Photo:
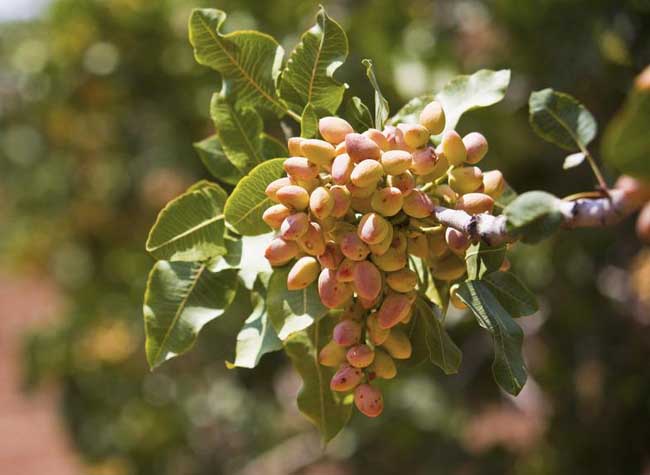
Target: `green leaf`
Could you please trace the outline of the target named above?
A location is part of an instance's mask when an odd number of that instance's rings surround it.
[[[359,97],[353,96],[347,101],[345,111],[346,118],[355,130],[362,131],[373,127],[373,120],[368,108]]]
[[[433,278],[433,276],[429,275],[430,277],[428,284],[426,287],[425,296],[436,305],[441,308],[447,308],[449,301],[449,290],[450,286],[449,282]],[[430,271],[427,268],[427,272],[430,274]]]
[[[502,100],[509,84],[511,75],[509,70],[492,71],[488,70],[481,70],[471,75],[463,75],[455,77],[448,83],[443,88],[436,96],[436,100],[441,104],[444,110],[446,119],[445,130],[450,130],[455,128],[464,113],[476,109],[490,106]]]
[[[382,94],[377,80],[375,75],[373,63],[370,59],[365,59],[361,62],[366,68],[366,74],[374,90],[375,114],[375,128],[382,130],[389,115],[389,103]]]
[[[462,353],[447,333],[443,323],[434,312],[430,304],[418,296],[415,303],[416,312],[409,323],[408,333],[413,346],[413,354],[411,358],[415,364],[427,359],[440,368],[448,375],[457,373],[462,360]]]
[[[563,169],[565,170],[579,166],[585,160],[586,156],[583,152],[576,152],[578,153],[573,153],[566,156],[563,163]]]
[[[319,118],[314,108],[310,102],[305,107],[302,113],[301,118],[301,137],[306,138],[312,138],[316,136],[318,132],[318,126]]]
[[[535,313],[539,309],[536,297],[515,275],[509,272],[494,272],[483,277],[482,281],[489,287],[493,294],[508,313],[514,318],[525,316]]]
[[[447,83],[437,95],[431,94],[426,94],[412,99],[399,110],[389,121],[390,126],[400,123],[417,123],[421,112],[427,104],[435,99],[443,106],[446,118],[445,130],[450,130],[455,128],[464,113],[472,110],[492,105],[502,100],[505,95],[510,79],[510,70],[495,71],[487,70],[481,70],[471,75],[461,75],[457,76]]]
[[[635,90],[628,97],[623,107],[608,125],[603,136],[602,149],[604,160],[623,173],[642,178],[650,179],[650,134],[648,134],[648,125],[650,121],[650,90],[641,91]]]
[[[245,287],[252,290],[258,278],[263,275],[272,273],[272,268],[266,258],[261,258],[264,254],[266,248],[274,236],[274,232],[261,235],[253,236],[246,236],[234,238],[229,237],[224,240],[228,251],[219,262],[215,264],[218,269],[230,269],[234,268],[239,270],[239,275]]]
[[[549,89],[532,92],[529,99],[529,120],[534,131],[543,139],[569,151],[584,150],[596,135],[597,125],[593,116],[583,105],[570,95]]]
[[[234,362],[228,366],[232,367],[255,368],[263,355],[282,349],[282,344],[268,318],[267,307],[265,300],[259,293],[253,291],[251,298],[254,304],[254,309],[252,313],[246,320],[242,328],[237,335],[236,352],[236,356]]]
[[[320,365],[318,361],[318,353],[330,338],[334,319],[328,318],[320,318],[311,328],[293,334],[284,344],[286,352],[300,376],[303,383],[297,398],[298,408],[319,430],[325,443],[337,435],[350,419],[352,411],[352,398],[330,390],[329,385],[330,380],[334,373],[333,369]]]
[[[497,271],[502,264],[505,258],[507,249],[505,245],[497,247],[492,247],[482,241],[471,245],[467,250],[465,257],[467,268],[468,280],[480,279],[486,274]]]
[[[226,250],[223,240],[224,230],[224,205],[226,201],[226,193],[217,184],[210,184],[187,192],[168,203],[159,214],[157,219],[150,232],[146,244],[146,250],[152,254],[156,259],[163,259],[175,261],[201,261],[224,254]]]
[[[240,181],[226,202],[225,209],[226,222],[241,235],[257,235],[267,233],[271,230],[262,219],[262,214],[273,202],[266,196],[265,191],[268,184],[284,175],[283,165],[285,158],[277,158],[263,163],[254,168],[249,174]]]
[[[495,201],[495,215],[500,213],[511,203],[515,200],[518,196],[517,192],[506,182],[504,190],[501,195]]]
[[[213,177],[226,184],[234,185],[240,180],[243,175],[227,158],[221,146],[219,139],[216,134],[193,144],[193,145],[203,164]]]
[[[185,193],[186,194],[204,189],[205,188],[213,188],[218,185],[208,180],[204,179],[203,179],[194,183],[190,186],[187,189]]]
[[[150,273],[145,294],[143,310],[145,322],[147,360],[151,368],[155,368],[167,360],[185,352],[192,346],[198,333],[205,324],[220,316],[233,300],[239,283],[236,270],[230,269],[215,272],[207,263],[189,262],[173,262],[161,260],[156,263]]]
[[[434,100],[434,94],[428,94],[413,98],[406,104],[393,116],[389,119],[388,123],[395,126],[399,123],[409,123],[413,124],[418,123],[420,114],[427,104]]]
[[[233,100],[240,107],[250,107],[271,112],[279,117],[286,113],[286,107],[278,98],[275,87],[275,80],[279,74],[284,52],[280,45],[271,37],[256,31],[238,31],[224,35],[219,31],[227,15],[222,11],[214,9],[196,9],[192,11],[189,23],[189,38],[194,50],[195,59],[200,64],[213,68],[221,74],[224,88],[228,90]]]
[[[503,213],[506,217],[508,230],[514,234],[521,237],[524,242],[533,243],[538,242],[548,237],[556,231],[560,226],[563,220],[563,216],[559,206],[561,202],[558,198],[548,193],[540,191],[531,191],[520,195],[504,209]]]
[[[234,106],[220,93],[215,93],[212,97],[210,108],[210,113],[224,152],[231,163],[244,174],[255,166],[264,161],[261,136],[263,129],[263,121],[256,111],[249,107],[238,109]]]
[[[262,152],[265,160],[277,158],[284,158],[288,157],[288,151],[286,146],[280,141],[276,138],[272,136],[265,133],[262,133],[261,137],[262,141]]]
[[[300,42],[291,54],[280,79],[280,95],[294,112],[301,113],[309,103],[316,109],[324,109],[330,114],[335,114],[342,100],[347,85],[338,82],[333,76],[335,72],[348,56],[348,43],[346,35],[342,28],[326,14],[325,10],[321,6],[316,18],[316,24],[303,34]]]
[[[315,321],[327,314],[328,310],[322,303],[318,294],[316,281],[303,290],[291,291],[287,289],[287,278],[291,265],[275,269],[269,282],[267,295],[268,313],[280,339],[285,340],[292,334],[308,328]]]
[[[480,325],[491,333],[493,339],[495,356],[492,367],[494,378],[501,388],[511,394],[516,395],[520,392],[526,382],[527,376],[522,354],[523,331],[521,329],[483,282],[475,280],[461,283],[457,294],[473,312]]]

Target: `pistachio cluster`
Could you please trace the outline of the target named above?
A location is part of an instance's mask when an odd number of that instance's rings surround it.
[[[266,195],[276,203],[262,215],[265,222],[278,233],[266,250],[265,256],[273,266],[285,265],[296,259],[288,274],[287,287],[291,290],[302,289],[317,281],[319,295],[324,305],[331,309],[342,309],[331,339],[318,355],[322,365],[338,368],[330,383],[332,390],[346,392],[354,390],[355,405],[366,416],[377,417],[383,410],[382,393],[370,383],[376,378],[391,379],[396,375],[395,359],[409,359],[413,348],[403,326],[411,319],[419,277],[409,266],[409,256],[416,256],[426,262],[435,278],[452,282],[466,273],[464,254],[470,243],[466,235],[455,229],[439,225],[433,213],[437,205],[464,210],[468,214],[490,213],[505,184],[500,171],[483,172],[475,165],[487,154],[488,144],[481,134],[474,132],[462,137],[453,130],[444,132],[438,147],[432,145],[431,136],[441,134],[445,127],[445,114],[440,104],[434,100],[424,108],[417,124],[401,124],[357,133],[347,121],[337,117],[323,117],[319,123],[320,139],[291,138],[288,144],[291,157],[283,163],[287,176],[268,184]],[[452,285],[451,302],[462,307]]]

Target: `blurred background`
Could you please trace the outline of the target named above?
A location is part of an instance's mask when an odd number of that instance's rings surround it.
[[[151,260],[143,251],[146,234],[161,206],[196,180],[208,177],[191,145],[213,132],[207,109],[211,93],[220,86],[216,73],[194,64],[185,26],[192,6],[220,7],[229,14],[225,30],[256,28],[275,36],[290,52],[302,31],[312,25],[318,2],[303,0],[1,0],[0,5],[0,471],[4,475],[134,475],[283,474],[328,475],[379,474],[650,474],[650,252],[636,241],[631,220],[613,230],[567,232],[537,247],[518,245],[513,260],[514,268],[540,296],[542,311],[518,321],[526,331],[525,352],[531,378],[519,398],[505,397],[491,379],[492,342],[468,314],[452,314],[452,334],[465,354],[460,374],[447,378],[433,365],[405,372],[389,387],[385,414],[376,421],[354,416],[352,424],[323,451],[310,424],[297,413],[294,397],[299,384],[282,354],[268,355],[255,371],[225,369],[224,360],[231,357],[241,314],[222,318],[205,327],[193,352],[149,373],[143,352],[142,295]],[[561,171],[562,153],[534,136],[527,122],[527,97],[532,90],[549,87],[572,93],[591,109],[603,129],[624,99],[635,75],[650,61],[650,0],[323,0],[323,4],[349,35],[351,55],[336,75],[369,104],[372,98],[359,60],[373,57],[383,91],[396,111],[410,96],[436,90],[455,74],[510,67],[514,76],[505,102],[464,117],[460,131],[481,130],[491,143],[485,167],[502,169],[515,190],[544,189],[560,196],[594,188],[588,167]]]

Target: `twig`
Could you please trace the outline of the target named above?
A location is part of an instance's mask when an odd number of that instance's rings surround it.
[[[628,196],[621,190],[614,189],[609,191],[609,197],[593,198],[580,198],[570,201],[558,199],[558,207],[563,217],[563,227],[571,229],[582,227],[601,227],[613,225],[638,209],[638,204],[630,202]],[[433,216],[442,224],[462,232],[474,242],[482,241],[491,246],[495,246],[516,241],[517,237],[509,233],[507,229],[505,215],[495,216],[488,214],[471,215],[461,210],[455,210],[440,206],[436,206],[433,211]]]
[[[602,173],[594,158],[585,146],[584,146],[578,141],[578,145],[581,151],[586,158],[595,176],[599,186],[600,191],[609,199],[612,199],[609,189]]]

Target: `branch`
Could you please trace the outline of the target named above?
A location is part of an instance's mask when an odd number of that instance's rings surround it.
[[[604,227],[618,223],[625,217],[638,209],[641,205],[622,190],[614,189],[609,191],[610,197],[594,198],[583,198],[571,201],[558,199],[558,206],[563,216],[563,227],[570,229],[581,227]],[[518,237],[508,234],[505,215],[495,216],[488,214],[471,215],[463,211],[437,206],[433,212],[434,217],[442,224],[462,232],[474,242],[481,240],[490,246],[495,246],[516,241]]]

